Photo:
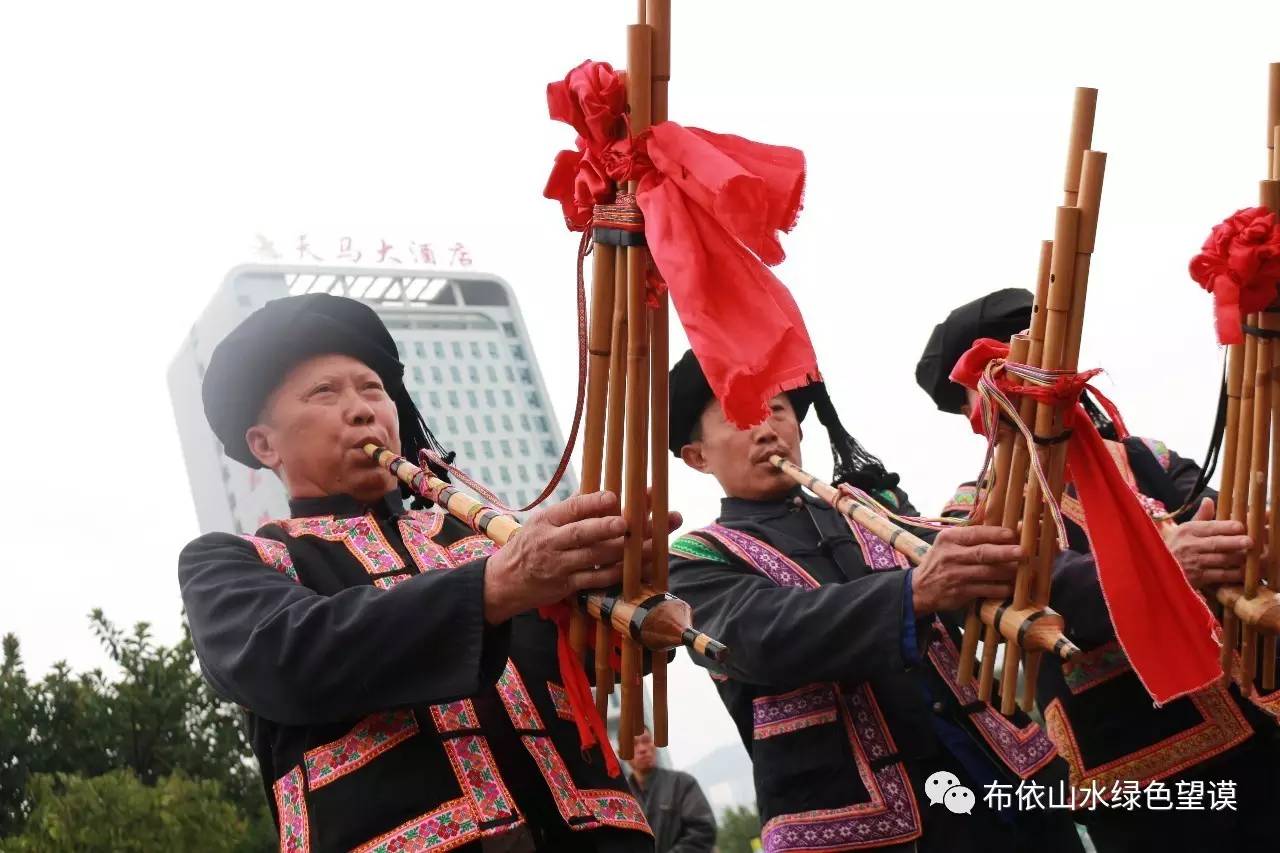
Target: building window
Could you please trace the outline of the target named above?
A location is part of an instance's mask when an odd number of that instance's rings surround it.
[[[503,414],[501,418],[504,430],[509,432],[513,430],[513,425],[512,420],[510,416]]]
[[[491,482],[493,478],[490,468],[486,466],[482,469],[483,479],[486,483]]]
[[[520,379],[524,384],[533,385],[533,381],[530,369],[528,368],[520,368],[519,373]]]
[[[439,393],[435,391],[431,391],[429,394],[430,403],[433,409],[440,409],[441,405]]]
[[[449,367],[451,377],[454,383],[461,383],[461,374],[459,369],[455,364]]]
[[[447,393],[450,406],[456,409],[460,405],[458,392],[454,391],[448,391]]]
[[[505,405],[509,407],[514,407],[514,397],[512,391],[504,389],[502,392]]]
[[[522,481],[527,481],[528,477],[528,471],[526,465],[518,465],[518,472],[519,476]]]
[[[549,440],[545,440],[543,443],[543,451],[547,456],[557,456],[553,442]]]
[[[484,440],[481,442],[485,458],[490,459],[494,458],[492,442],[488,440]]]
[[[549,423],[547,418],[543,416],[537,416],[535,419],[536,424],[539,431],[545,433],[549,433]]]
[[[484,391],[486,403],[489,407],[496,407],[496,394],[491,388]]]
[[[419,384],[423,384],[425,381],[424,375],[421,367],[413,366],[413,372],[414,380]]]
[[[487,372],[490,383],[496,383],[498,380],[497,371],[493,365],[487,365]]]
[[[435,341],[433,344],[433,350],[436,357],[442,359],[445,357],[445,352],[443,343],[439,341]]]
[[[505,484],[511,484],[511,477],[507,466],[503,465],[500,468],[500,479]]]
[[[566,500],[570,497],[570,493],[567,487],[561,489],[557,492],[557,496],[560,501]]]
[[[406,356],[407,351],[404,343],[399,340],[395,340],[395,344],[397,351],[399,355],[402,359]]]
[[[468,366],[468,375],[471,382],[476,383],[480,381],[478,368],[474,365]]]
[[[547,479],[546,467],[542,464],[538,464],[536,467],[537,476],[542,479]]]
[[[428,417],[424,420],[426,421],[427,429],[433,434],[438,432],[438,427],[436,419],[433,417]]]
[[[529,391],[526,395],[527,404],[532,408],[537,409],[541,408],[541,405],[539,397],[536,391]]]
[[[502,322],[502,328],[507,337],[516,338],[517,333],[513,322]]]
[[[470,344],[470,350],[472,358],[479,359],[481,355],[480,347],[478,342],[472,341]]]
[[[475,448],[473,442],[469,441],[464,441],[463,444],[465,455],[468,460],[474,459],[475,455]]]
[[[485,414],[483,418],[486,430],[491,433],[495,431],[496,429],[493,416]]]
[[[474,416],[468,414],[465,419],[468,431],[471,433],[475,433],[477,431]]]
[[[522,430],[528,431],[531,429],[529,416],[525,414],[520,415]]]
[[[438,366],[431,366],[431,373],[433,381],[438,384],[443,383],[442,371]]]
[[[426,353],[425,344],[419,340],[414,343],[414,348],[416,355],[420,358],[426,358]]]
[[[446,420],[450,434],[456,435],[458,431],[456,418],[452,416],[448,416]]]
[[[466,393],[469,405],[473,408],[478,408],[479,405],[477,392],[473,390],[468,390]]]
[[[499,443],[504,456],[510,457],[512,453],[510,441],[506,439],[502,439]]]
[[[463,353],[461,343],[457,341],[453,341],[451,345],[452,352],[455,358],[463,358]]]
[[[415,406],[421,409],[423,405],[422,401],[421,396],[417,391],[413,391],[409,393]]]
[[[529,445],[527,439],[521,438],[518,441],[518,445],[522,456],[527,456],[529,453]],[[540,471],[539,476],[544,476]]]
[[[511,350],[513,357],[517,360],[522,361],[526,360],[522,345],[518,344],[511,345]]]
[[[507,379],[507,381],[515,383],[515,376],[513,368],[508,364],[505,368],[505,372]]]
[[[496,342],[489,341],[487,345],[489,356],[495,359],[499,357],[499,352],[498,347]]]

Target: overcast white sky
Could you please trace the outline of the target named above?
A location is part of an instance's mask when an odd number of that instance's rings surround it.
[[[95,605],[123,624],[146,619],[166,641],[178,635],[177,552],[197,531],[163,376],[183,336],[230,265],[250,258],[258,231],[287,249],[302,232],[467,243],[477,263],[514,284],[565,432],[574,394],[573,267],[577,238],[564,230],[556,205],[539,197],[555,151],[572,145],[572,130],[546,119],[544,85],[587,57],[624,64],[624,33],[634,2],[274,3],[10,3],[0,33],[0,170],[0,228],[5,286],[0,355],[10,389],[0,429],[7,538],[0,589],[0,630],[17,632],[33,674],[63,657],[80,669],[103,661],[85,621]],[[1032,286],[1039,241],[1052,235],[1074,85],[1101,88],[1095,147],[1109,154],[1081,364],[1106,367],[1101,386],[1119,402],[1132,429],[1199,457],[1208,436],[1220,367],[1208,298],[1187,278],[1186,265],[1214,223],[1255,200],[1263,171],[1266,63],[1279,59],[1280,3],[880,3],[675,0],[671,118],[686,124],[802,148],[809,158],[809,193],[780,274],[799,300],[844,422],[897,472],[922,511],[936,509],[981,462],[982,446],[961,421],[937,413],[913,381],[913,367],[931,327],[956,305],[999,286]],[[673,759],[683,764],[736,737],[705,676],[682,662],[673,684]],[[711,520],[717,509],[715,484],[676,470],[671,501],[695,524]],[[813,471],[829,470],[823,443],[814,435],[804,446]],[[56,472],[55,460],[82,466],[73,479]]]

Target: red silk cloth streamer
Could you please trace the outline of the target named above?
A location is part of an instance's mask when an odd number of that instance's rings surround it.
[[[539,608],[539,616],[553,622],[557,628],[557,653],[560,672],[573,717],[578,730],[581,747],[584,753],[598,744],[605,759],[605,765],[610,777],[617,778],[620,774],[620,767],[611,745],[606,725],[600,716],[594,702],[590,685],[580,661],[572,648],[569,638],[570,609],[568,605],[562,602]]]
[[[1275,301],[1280,280],[1280,231],[1276,215],[1266,207],[1243,208],[1214,228],[1202,247],[1202,251],[1190,262],[1189,271],[1192,278],[1214,296],[1216,336],[1221,344],[1243,344],[1242,317],[1261,310]]]
[[[1119,642],[1145,689],[1158,705],[1205,688],[1221,677],[1217,622],[1205,602],[1189,583],[1156,527],[1117,468],[1091,418],[1076,398],[1093,372],[1068,376],[1055,388],[1038,390],[1022,385],[1004,385],[1010,393],[1025,394],[1071,404],[1065,420],[1072,432],[1068,442],[1068,472],[1086,516],[1088,534],[1104,597]],[[990,374],[992,360],[1006,357],[1009,348],[997,341],[982,338],[960,359],[950,379],[975,390],[983,373]],[[1109,400],[1098,395],[1110,412],[1115,411]]]
[[[671,293],[672,302],[711,387],[729,420],[742,429],[760,423],[767,415],[769,398],[820,378],[814,351],[798,307],[788,290],[767,268],[785,259],[777,234],[794,226],[801,205],[805,175],[804,155],[798,150],[663,122],[632,138],[629,132],[620,76],[606,64],[587,61],[547,88],[550,117],[571,124],[579,133],[576,150],[559,152],[543,195],[559,201],[571,231],[588,227],[594,205],[608,201],[609,181],[638,181],[636,198],[645,220],[645,238],[655,267]]]

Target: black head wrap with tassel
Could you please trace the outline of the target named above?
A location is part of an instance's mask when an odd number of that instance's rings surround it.
[[[202,395],[206,417],[227,456],[251,468],[264,467],[249,449],[244,433],[257,422],[267,399],[293,367],[311,357],[333,353],[348,355],[363,362],[378,374],[397,408],[402,455],[416,463],[421,451],[428,450],[451,462],[455,455],[445,450],[427,426],[403,382],[404,366],[400,361],[394,340],[376,312],[363,301],[322,293],[314,293],[272,300],[245,319],[215,347],[203,378]],[[431,469],[447,481],[447,472],[433,463]]]
[[[898,474],[887,471],[881,461],[863,448],[843,426],[823,382],[817,381],[788,393],[798,422],[802,422],[811,406],[828,433],[835,465],[832,483],[837,484],[845,483],[869,491],[895,488],[899,482]],[[694,354],[690,349],[672,368],[669,379],[670,414],[669,447],[673,455],[679,456],[681,448],[691,441],[703,412],[714,401],[714,395]]]

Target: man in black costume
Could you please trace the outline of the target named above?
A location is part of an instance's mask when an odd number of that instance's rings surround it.
[[[767,460],[773,453],[799,464],[800,425],[811,405],[831,436],[838,482],[861,488],[897,514],[916,514],[898,480],[844,431],[821,382],[774,397],[766,422],[744,431],[727,422],[693,353],[687,353],[671,372],[671,451],[694,469],[716,476],[726,494],[716,523],[677,539],[671,547],[671,588],[695,608],[700,624],[734,650],[725,668],[712,676],[752,761],[766,853],[809,850],[1072,851],[1081,849],[1074,826],[1063,811],[994,810],[984,799],[987,784],[1031,782],[1058,790],[1065,781],[1065,767],[1039,726],[1021,714],[1009,720],[954,679],[958,655],[955,630],[937,616],[980,597],[1007,597],[1020,551],[1009,530],[978,526],[941,532],[923,563],[913,569],[881,539],[802,491]],[[965,790],[971,798],[972,813],[963,812]]]
[[[1109,807],[1079,812],[1099,853],[1151,850],[1251,849],[1274,844],[1273,817],[1280,805],[1280,749],[1274,717],[1280,713],[1280,691],[1243,699],[1238,687],[1218,685],[1155,708],[1117,641],[1093,561],[1068,557],[1055,564],[1049,604],[1065,618],[1067,635],[1085,654],[1071,663],[1045,655],[1037,683],[1037,701],[1045,717],[1047,731],[1070,768],[1073,786],[1102,790]],[[1123,434],[1087,396],[1085,402],[1122,474],[1154,517],[1161,519],[1166,541],[1193,586],[1203,590],[1222,583],[1241,583],[1241,570],[1250,542],[1241,523],[1213,520],[1215,493],[1203,486],[1199,465],[1169,450],[1162,442]],[[917,380],[940,410],[974,419],[980,403],[976,393],[950,380],[951,369],[976,340],[986,337],[1004,342],[1030,325],[1033,297],[1026,289],[1001,289],[957,308],[934,329],[917,368]],[[1132,792],[1154,783],[1167,787],[1173,805],[1185,791],[1184,809],[1163,810],[1122,806]],[[1085,519],[1070,489],[1062,504],[1072,553],[1090,554]],[[1234,781],[1235,809],[1210,810],[1209,786]],[[964,483],[946,508],[947,515],[967,514],[976,499],[975,483]],[[1163,520],[1166,511],[1176,512],[1173,520]]]
[[[194,642],[205,676],[220,694],[244,707],[283,851],[652,851],[652,838],[640,807],[599,749],[584,750],[557,663],[555,626],[532,612],[582,589],[616,583],[625,527],[615,495],[583,494],[531,517],[518,537],[499,551],[452,516],[435,508],[407,511],[397,480],[360,450],[369,441],[417,459],[419,450],[442,451],[409,398],[393,339],[374,311],[362,302],[323,293],[274,300],[248,318],[215,348],[202,383],[206,415],[228,456],[250,467],[273,469],[289,493],[291,517],[267,523],[251,537],[211,532],[193,541],[181,553],[178,576]]]

